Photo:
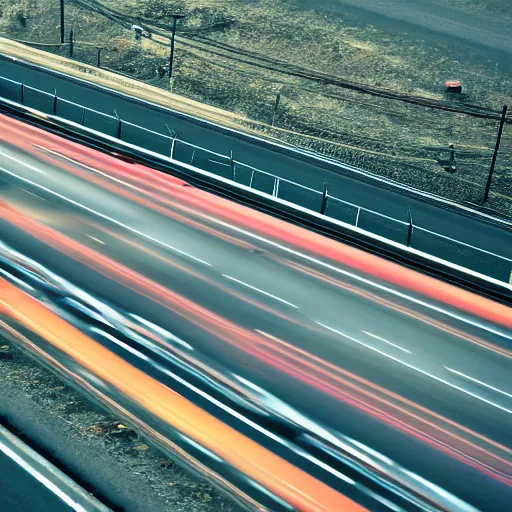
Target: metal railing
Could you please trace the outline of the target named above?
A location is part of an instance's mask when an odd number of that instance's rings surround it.
[[[192,143],[182,140],[169,129],[169,134],[165,135],[123,120],[118,117],[94,110],[62,98],[12,80],[0,77],[0,97],[72,122],[133,145],[231,181],[334,220],[379,236],[409,248],[415,249],[506,283],[510,282],[512,271],[512,260],[503,256],[440,234],[414,223],[410,211],[408,221],[392,217],[329,194],[327,181],[321,190],[316,190],[246,164],[230,155],[219,154]]]

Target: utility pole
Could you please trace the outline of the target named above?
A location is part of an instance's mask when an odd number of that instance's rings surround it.
[[[175,46],[175,35],[176,31],[177,21],[182,19],[186,16],[182,15],[171,15],[171,37],[170,48],[169,71],[169,88],[172,89],[172,80],[173,66]]]
[[[73,58],[74,50],[74,33],[73,28],[70,32],[69,37],[69,58]]]
[[[508,110],[508,106],[505,105],[503,108],[496,142],[492,160],[485,191],[483,201],[484,205],[487,201],[489,196],[490,189],[499,151],[502,136]]]
[[[64,7],[64,0],[60,0],[60,43],[64,45],[65,39],[65,27],[64,22],[65,24]]]

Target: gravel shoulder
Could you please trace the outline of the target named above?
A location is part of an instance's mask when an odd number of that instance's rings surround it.
[[[198,481],[152,448],[147,441],[140,437],[130,428],[84,399],[80,394],[58,378],[54,373],[43,367],[13,346],[5,345],[0,339],[0,379],[1,385],[0,422],[57,467],[115,511],[152,512],[168,511],[179,512],[238,512],[238,508],[224,498],[206,482]]]

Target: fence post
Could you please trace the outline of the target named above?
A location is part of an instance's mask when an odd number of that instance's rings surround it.
[[[117,138],[120,139],[121,139],[122,129],[122,121],[118,114],[116,110],[114,108],[114,113],[118,121],[117,132]]]
[[[55,91],[53,101],[53,114],[56,115],[57,113],[57,91],[55,88]]]
[[[231,174],[231,178],[234,182],[235,180],[235,162],[233,156],[233,151],[231,151],[230,154],[230,162]]]
[[[327,183],[328,182],[324,181],[323,186],[323,193],[321,209],[320,213],[323,215],[324,215],[327,207],[328,195]]]
[[[273,127],[274,126],[278,108],[280,103],[281,95],[281,93],[277,93],[275,102],[274,106],[274,110],[272,120],[271,126]]]
[[[60,0],[60,43],[64,45],[65,39],[65,23],[64,4],[64,0]]]
[[[170,159],[172,159],[173,161],[174,157],[176,144],[176,135],[173,136],[171,145],[170,154]]]
[[[71,58],[73,57],[74,45],[74,34],[73,30],[71,30],[69,36],[69,57]]]
[[[409,205],[409,211],[408,209],[409,217],[408,235],[407,238],[407,247],[409,247],[411,246],[413,231],[414,226],[413,225],[412,215],[411,210]]]
[[[488,200],[490,189],[498,155],[505,122],[508,108],[507,104],[503,108],[496,142],[492,160],[490,168],[487,182],[486,187],[484,194],[483,203],[485,204]]]
[[[101,48],[98,48],[97,51],[97,62],[96,64],[98,68],[101,68]]]
[[[167,124],[166,122],[165,124],[169,134],[172,139],[170,151],[170,159],[174,159],[175,147],[176,147],[177,133],[173,130],[171,130]]]

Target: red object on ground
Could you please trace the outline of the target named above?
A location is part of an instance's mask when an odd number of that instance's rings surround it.
[[[462,84],[460,80],[450,80],[445,83],[447,91],[459,93],[462,92]]]

